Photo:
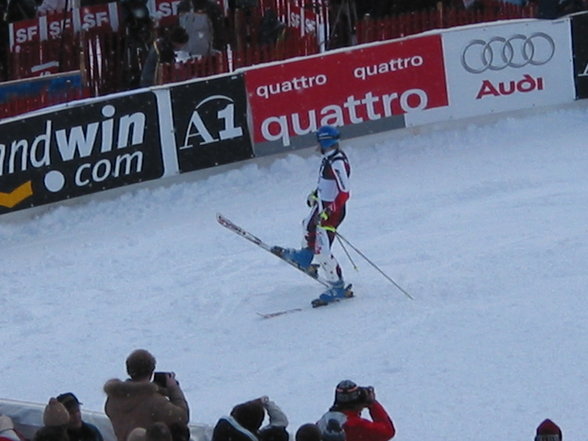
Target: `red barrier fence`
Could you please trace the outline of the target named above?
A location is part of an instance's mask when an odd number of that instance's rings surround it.
[[[239,68],[261,63],[314,54],[325,49],[328,31],[328,0],[259,0],[259,7],[248,11],[237,10],[226,17],[230,33],[226,50],[213,56],[181,63],[160,66],[158,84],[164,84],[233,71]],[[53,72],[79,69],[83,72],[85,89],[84,95],[97,96],[138,87],[130,84],[130,79],[140,73],[147,50],[135,46],[123,29],[114,32],[108,25],[83,30],[75,35],[71,28],[66,28],[61,37],[19,44],[18,49],[8,54],[9,79],[28,78],[34,70]],[[465,10],[453,8],[443,8],[427,11],[420,11],[382,19],[363,18],[356,23],[355,32],[357,43],[363,43],[386,40],[416,34],[428,30],[497,20],[536,17],[535,6],[520,7],[494,0],[485,0],[483,9]],[[287,28],[275,44],[260,45],[260,31],[263,13],[268,8],[274,9]],[[0,117],[17,114],[58,102],[47,103],[46,97],[39,96],[37,101],[33,98],[28,98],[14,106],[6,106]],[[63,102],[79,97],[64,96]]]
[[[398,16],[381,19],[374,19],[366,18],[359,21],[356,26],[356,35],[358,44],[393,39],[415,34],[434,29],[440,29],[464,25],[510,19],[531,18],[536,17],[536,6],[532,4],[522,7],[507,3],[489,0],[485,2],[484,7],[479,9],[467,10],[452,8],[439,8],[438,10],[416,11],[409,14],[402,14]]]

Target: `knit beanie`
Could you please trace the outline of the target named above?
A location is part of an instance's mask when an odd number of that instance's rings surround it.
[[[264,408],[260,400],[252,400],[235,406],[231,412],[231,416],[236,419],[238,423],[248,430],[253,433],[257,432],[263,421],[265,414]]]
[[[554,422],[549,419],[545,419],[537,428],[536,434],[535,441],[562,441],[562,434],[561,430]]]
[[[126,441],[145,441],[146,435],[146,429],[141,427],[135,427],[127,436],[127,437]]]
[[[128,356],[126,360],[126,366],[128,375],[133,379],[148,377],[150,377],[155,369],[156,361],[154,356],[146,350],[142,349],[137,349]]]
[[[65,406],[56,399],[52,397],[47,405],[44,410],[43,417],[43,422],[45,426],[63,426],[69,424],[69,414]]]
[[[344,380],[339,382],[335,390],[335,397],[334,404],[338,406],[345,406],[349,407],[359,403],[363,401],[362,391],[360,387],[358,387],[356,383],[350,380]]]
[[[295,435],[295,441],[321,441],[321,434],[320,430],[316,424],[311,423],[307,423],[299,427]]]

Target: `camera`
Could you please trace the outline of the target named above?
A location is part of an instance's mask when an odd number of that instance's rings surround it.
[[[171,374],[170,372],[155,372],[153,378],[153,382],[157,384],[159,386],[163,388],[167,387],[167,378],[172,375]]]
[[[358,402],[368,405],[372,403],[374,398],[374,388],[371,386],[367,386],[365,387],[358,387],[359,391]]]

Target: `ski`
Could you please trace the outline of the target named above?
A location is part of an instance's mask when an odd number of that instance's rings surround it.
[[[284,315],[302,311],[305,309],[301,308],[291,308],[293,309],[289,309],[268,313],[262,313],[258,312],[257,314],[264,319],[267,319],[276,317]]]
[[[330,287],[329,283],[315,272],[310,273],[306,271],[301,267],[295,263],[282,257],[281,253],[284,249],[280,247],[271,246],[263,241],[261,239],[240,227],[235,224],[227,218],[220,214],[217,214],[217,220],[219,224],[251,242],[263,249],[269,252],[283,261],[287,263],[314,280],[326,287]]]
[[[353,292],[349,291],[349,295],[343,298],[330,302],[319,302],[315,301],[311,302],[311,308],[298,308],[286,309],[269,313],[265,313],[257,312],[257,315],[264,319],[268,319],[277,317],[298,312],[305,311],[311,309],[321,308],[325,306],[329,306],[354,297]]]

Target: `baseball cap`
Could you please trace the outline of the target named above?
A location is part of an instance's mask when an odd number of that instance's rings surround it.
[[[57,400],[63,404],[68,409],[74,405],[78,405],[78,406],[82,404],[74,394],[70,392],[66,392],[68,393],[64,393],[57,396]]]

